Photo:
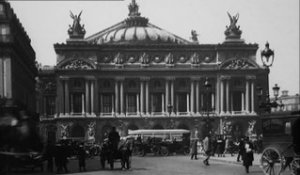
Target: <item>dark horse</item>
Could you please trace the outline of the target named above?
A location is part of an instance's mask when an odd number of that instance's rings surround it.
[[[132,143],[128,141],[122,142],[119,145],[118,150],[113,150],[113,147],[111,143],[105,140],[101,147],[100,154],[100,162],[103,169],[105,168],[105,161],[106,161],[110,164],[110,168],[113,169],[114,169],[114,161],[116,160],[120,160],[122,168],[123,169],[129,169],[130,167],[130,160],[132,153]]]

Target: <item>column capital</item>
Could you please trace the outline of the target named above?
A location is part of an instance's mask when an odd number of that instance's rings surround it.
[[[244,78],[246,78],[246,80],[255,80],[256,78],[256,76],[254,75],[248,75]]]
[[[169,80],[173,81],[177,78],[171,76],[169,77],[164,78],[167,80]]]
[[[96,78],[92,76],[89,76],[84,78],[87,80],[96,80]]]
[[[115,77],[115,81],[124,81],[125,79],[125,77]]]
[[[150,81],[150,77],[144,76],[142,77],[140,77],[140,81]]]
[[[200,81],[202,77],[203,79],[203,76],[202,76],[199,76],[195,77],[191,77],[191,81]]]
[[[220,80],[230,80],[231,78],[231,76],[223,75],[221,77],[220,75]]]

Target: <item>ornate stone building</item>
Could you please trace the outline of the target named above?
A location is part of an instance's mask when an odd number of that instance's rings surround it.
[[[35,79],[38,75],[35,58],[35,53],[31,45],[31,41],[19,20],[8,2],[4,1],[0,1],[0,100],[5,98],[8,106],[13,104],[25,110],[26,110],[32,114],[36,112],[36,106]]]
[[[64,137],[80,139],[101,141],[112,125],[116,126],[122,135],[126,135],[128,129],[155,128],[153,129],[173,128],[190,129],[193,137],[200,137],[209,132],[213,134],[225,134],[234,137],[249,134],[248,131],[255,132],[261,132],[255,126],[259,111],[256,90],[260,86],[267,95],[268,91],[268,77],[269,69],[258,65],[256,61],[257,44],[247,44],[241,37],[242,32],[237,25],[238,15],[230,17],[230,25],[225,28],[225,42],[218,44],[199,44],[196,32],[192,30],[192,41],[189,41],[151,24],[147,18],[141,16],[137,3],[133,0],[129,6],[129,14],[126,19],[89,37],[84,37],[86,31],[80,23],[81,14],[72,16],[74,21],[68,31],[70,37],[65,43],[55,44],[54,48],[57,55],[57,63],[55,67],[47,67],[40,72],[42,131],[46,138],[56,140]],[[205,86],[205,82],[209,82],[210,86]]]

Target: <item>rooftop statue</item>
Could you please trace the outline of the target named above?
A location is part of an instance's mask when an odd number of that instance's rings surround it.
[[[230,20],[230,26],[229,27],[230,29],[239,28],[239,25],[237,28],[236,24],[238,20],[239,16],[238,12],[235,16],[232,16],[227,12],[228,15]]]
[[[228,15],[230,20],[230,25],[228,26],[226,26],[226,30],[225,32],[226,38],[237,38],[239,39],[241,35],[242,31],[240,30],[240,26],[237,26],[237,22],[239,18],[239,14],[238,13],[234,16],[230,15],[231,14],[227,12]]]
[[[130,3],[128,7],[129,9],[129,16],[140,16],[140,13],[137,11],[139,11],[139,7],[136,2],[135,0],[132,0],[131,5]]]
[[[78,14],[80,15],[74,15],[70,10],[70,16],[73,20],[73,22],[72,26],[70,25],[69,24],[69,28],[68,32],[70,36],[70,38],[83,38],[83,37],[86,32],[84,28],[84,25],[81,25],[80,22],[81,18],[80,17],[82,13],[82,11]]]
[[[191,33],[191,38],[193,42],[198,42],[198,35],[196,31],[194,30],[192,30]]]

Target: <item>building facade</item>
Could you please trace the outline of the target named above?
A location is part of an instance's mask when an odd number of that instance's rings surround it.
[[[0,1],[0,69],[0,99],[5,99],[9,106],[13,104],[19,107],[23,110],[26,110],[32,114],[36,112],[36,103],[35,82],[35,78],[39,75],[36,66],[35,53],[31,45],[31,41],[19,20],[8,2],[4,1]]]
[[[277,108],[273,108],[272,111],[272,112],[287,111],[300,111],[300,98],[299,94],[291,95],[289,95],[287,90],[283,90],[281,96],[278,97],[276,101],[280,104]],[[275,98],[272,98],[269,100],[274,101],[275,101]]]
[[[69,36],[66,43],[54,44],[54,48],[57,55],[57,64],[53,67],[48,66],[40,71],[40,96],[42,132],[47,139],[56,140],[63,138],[69,138],[101,141],[105,136],[112,126],[116,126],[121,135],[126,135],[129,129],[164,129],[168,128],[189,129],[193,137],[201,138],[208,133],[215,134],[223,134],[236,138],[244,135],[260,133],[257,121],[259,116],[258,99],[256,91],[258,86],[268,95],[268,79],[269,69],[258,65],[256,61],[257,44],[247,44],[241,37],[242,32],[236,24],[238,16],[230,16],[230,24],[225,31],[225,42],[218,44],[199,44],[196,33],[192,30],[192,41],[189,41],[151,24],[147,18],[141,16],[137,3],[133,0],[129,6],[129,14],[126,19],[89,37],[84,37],[86,31],[80,23],[81,14],[73,15],[73,23],[68,30]],[[206,81],[211,86],[205,86]]]

